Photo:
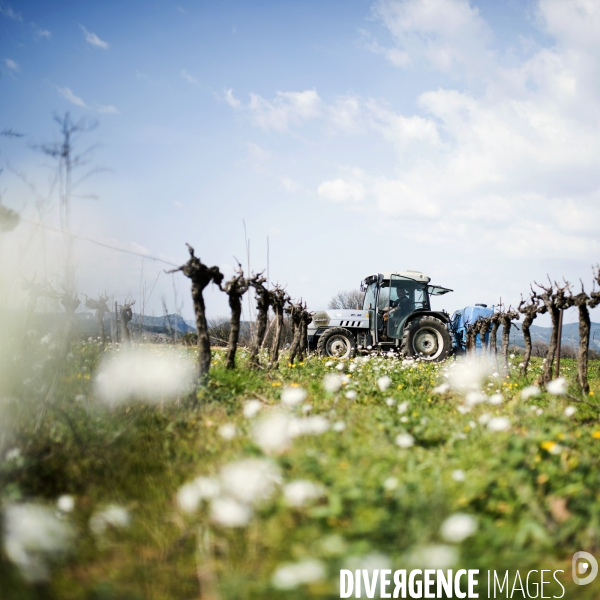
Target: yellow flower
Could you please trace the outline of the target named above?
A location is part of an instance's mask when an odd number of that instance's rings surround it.
[[[594,396],[594,391],[592,390],[590,390],[589,394],[590,396]]]
[[[290,387],[294,387],[295,388],[299,387],[299,384],[297,383],[290,383]]]
[[[281,383],[279,382],[273,382],[272,385],[272,387],[280,387],[281,385]]]
[[[541,448],[548,451],[549,452],[553,451],[552,450],[556,445],[556,443],[552,441],[545,441],[541,443]]]
[[[595,430],[597,431],[592,432],[592,437],[595,439],[600,439],[600,430]]]
[[[397,387],[397,389],[401,389],[403,388],[403,384],[399,384]]]

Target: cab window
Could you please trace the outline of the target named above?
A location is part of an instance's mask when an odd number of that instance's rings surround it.
[[[375,297],[376,287],[377,285],[375,281],[368,286],[365,294],[363,306],[363,310],[368,310],[370,305],[373,309],[375,306]]]

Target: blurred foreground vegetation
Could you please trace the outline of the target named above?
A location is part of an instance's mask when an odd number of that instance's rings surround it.
[[[13,563],[5,543],[0,554],[0,597],[7,599],[194,599],[337,598],[340,568],[416,568],[425,566],[480,569],[480,583],[485,583],[487,569],[503,570],[561,569],[567,598],[600,598],[600,579],[585,587],[572,584],[571,555],[577,550],[600,554],[600,427],[598,411],[563,396],[539,395],[522,400],[519,392],[539,375],[541,359],[535,359],[528,379],[518,376],[518,356],[509,376],[485,379],[483,391],[503,394],[502,404],[479,403],[461,412],[463,398],[455,392],[433,394],[449,364],[433,365],[375,356],[341,363],[310,356],[306,363],[269,372],[248,370],[241,350],[236,371],[224,370],[224,351],[215,350],[208,385],[179,398],[151,404],[137,398],[108,408],[95,397],[92,386],[102,352],[96,340],[73,344],[61,369],[52,357],[60,353],[53,339],[25,339],[3,351],[1,379],[0,498],[5,507],[32,503],[51,507],[75,532],[67,550],[48,555],[49,579],[29,582]],[[266,459],[254,424],[280,410],[281,393],[290,385],[306,390],[306,400],[284,411],[297,419],[316,414],[327,420],[327,427],[294,437],[288,447],[267,455],[282,477],[275,490],[256,505],[247,524],[235,528],[216,523],[203,499],[196,510],[184,511],[177,499],[182,486],[200,476],[217,477],[223,466],[248,457]],[[441,523],[456,512],[475,516],[477,530],[460,542],[449,542],[440,536]],[[323,492],[292,507],[284,498],[283,486],[297,480],[315,482]],[[600,364],[590,363],[591,403],[600,396]],[[326,374],[343,374],[345,382],[339,391],[326,391],[322,385]],[[98,515],[109,507],[119,507],[120,515],[98,528]],[[502,432],[487,426],[491,418],[508,417],[511,426]],[[67,494],[74,499],[74,509],[58,512],[56,501]],[[257,416],[244,417],[244,404],[251,399],[261,403]],[[565,359],[562,373],[574,381],[577,365]],[[306,577],[286,567],[308,563]],[[413,441],[400,448],[396,438],[404,433]],[[392,383],[382,392],[378,380],[389,375]],[[58,372],[51,402],[45,400]],[[570,404],[577,410],[569,417],[564,412]],[[113,347],[105,355],[124,351]]]

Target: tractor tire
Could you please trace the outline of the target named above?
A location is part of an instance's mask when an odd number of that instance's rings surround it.
[[[434,362],[440,362],[447,358],[451,351],[452,347],[451,339],[449,333],[445,324],[437,318],[430,316],[423,316],[411,320],[405,327],[401,344],[401,348],[403,356]]]
[[[357,344],[356,339],[352,332],[342,327],[335,327],[326,330],[319,338],[317,346],[318,355],[339,358],[349,359],[355,357]]]

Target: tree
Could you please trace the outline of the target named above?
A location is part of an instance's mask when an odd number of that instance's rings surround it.
[[[132,307],[136,301],[134,300],[125,303],[120,309],[120,319],[122,324],[123,336],[123,340],[126,344],[130,344],[131,338],[130,333],[128,327],[129,322],[133,319],[133,314]]]
[[[242,307],[241,302],[242,297],[248,289],[250,284],[248,280],[244,278],[242,268],[238,262],[238,269],[232,278],[220,288],[228,295],[229,304],[231,311],[230,327],[228,339],[228,346],[226,360],[226,369],[234,369],[235,365],[235,357],[239,339],[240,329],[241,311]]]
[[[284,325],[284,309],[289,300],[289,295],[282,289],[277,284],[271,293],[272,297],[271,300],[273,309],[275,314],[276,330],[271,349],[270,368],[277,368]]]
[[[302,331],[302,320],[305,307],[302,302],[302,300],[295,303],[290,303],[286,311],[290,315],[290,319],[292,323],[292,342],[289,350],[288,363],[293,364],[299,349],[301,340],[300,339]]]
[[[200,259],[195,256],[193,246],[186,244],[190,254],[190,259],[179,268],[167,272],[172,273],[180,271],[191,280],[191,288],[196,320],[196,325],[198,336],[198,378],[201,383],[205,381],[209,371],[211,358],[210,345],[203,292],[206,287],[212,282],[220,286],[223,279],[223,275],[217,266],[208,267],[202,263]]]
[[[522,375],[526,375],[532,352],[532,345],[530,328],[533,321],[537,316],[540,309],[539,302],[539,298],[532,288],[530,297],[528,298],[527,302],[522,298],[517,310],[525,316],[521,327],[524,339],[525,347],[525,353],[522,361],[522,365],[521,369]]]
[[[540,381],[543,385],[549,383],[553,377],[553,367],[558,341],[558,331],[560,311],[568,307],[568,299],[566,292],[570,286],[567,282],[562,288],[555,281],[554,286],[549,278],[549,286],[546,287],[536,283],[536,286],[540,288],[544,293],[538,295],[543,303],[539,311],[540,314],[548,313],[550,315],[552,326],[546,359]]]
[[[344,291],[340,291],[331,298],[328,304],[328,309],[362,309],[363,305],[364,295],[359,289],[353,289],[355,290]]]
[[[502,326],[502,352],[504,373],[509,374],[509,366],[508,359],[510,335],[510,330],[513,325],[512,320],[519,320],[520,317],[518,312],[514,310],[509,306],[508,310],[500,313],[500,322]]]
[[[250,279],[250,285],[255,289],[257,313],[256,324],[256,333],[250,351],[250,366],[256,368],[260,366],[259,353],[266,334],[268,317],[268,311],[272,302],[272,294],[264,285],[266,279],[261,273]]]
[[[86,297],[85,306],[91,310],[95,310],[95,314],[97,322],[102,343],[102,348],[104,351],[106,339],[104,324],[104,315],[110,311],[107,304],[108,297],[105,293],[104,295],[98,295],[98,299],[94,299]]]
[[[500,324],[500,320],[501,312],[496,311],[490,318],[491,327],[489,345],[492,358],[495,363],[497,369],[498,369],[497,352],[497,332],[499,328]]]

